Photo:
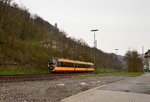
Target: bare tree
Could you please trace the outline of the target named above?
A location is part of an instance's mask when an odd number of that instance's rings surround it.
[[[127,67],[129,72],[143,72],[143,67],[142,60],[140,56],[137,51],[133,50],[135,51],[127,51],[127,53],[125,55],[125,59],[127,63]]]
[[[0,21],[0,31],[1,29],[1,28],[4,18],[7,5],[8,4],[12,1],[10,0],[1,0],[4,1],[4,5],[2,9],[2,13]]]

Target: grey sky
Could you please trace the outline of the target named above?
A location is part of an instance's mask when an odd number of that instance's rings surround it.
[[[96,38],[98,42],[98,46],[97,47],[103,51],[108,52],[116,52],[113,50],[117,48],[119,49],[118,54],[120,54],[124,55],[125,52],[129,49],[137,49],[140,53],[143,45],[145,49],[145,51],[150,48],[150,39],[149,41],[150,35],[150,0],[14,0],[16,1],[23,6],[24,6],[29,9],[30,13],[36,14],[40,16],[54,25],[56,23],[57,23],[59,28],[65,30],[68,34],[68,36],[72,36],[77,38],[81,38],[85,40],[90,46],[93,46],[93,33],[90,32],[91,29],[99,29],[99,30],[96,34]]]

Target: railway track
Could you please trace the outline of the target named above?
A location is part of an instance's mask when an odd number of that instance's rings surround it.
[[[0,83],[15,82],[31,81],[48,80],[55,80],[61,78],[68,78],[76,76],[82,74],[80,73],[81,74],[73,73],[69,73],[65,74],[32,74],[18,75],[0,75]]]

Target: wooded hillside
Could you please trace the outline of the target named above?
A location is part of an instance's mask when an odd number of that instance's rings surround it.
[[[67,36],[65,32],[55,27],[48,22],[44,20],[40,17],[35,15],[30,14],[26,9],[18,7],[15,3],[12,4],[8,2],[5,6],[5,2],[0,1],[0,55],[0,69],[47,69],[47,63],[49,58],[55,57],[59,57],[72,59],[86,61],[93,62],[93,48],[89,47],[82,39],[77,39],[70,37]],[[100,68],[112,68],[117,69],[121,67],[121,65],[114,54],[110,54],[102,52],[101,50],[97,49],[96,52],[96,59],[97,67]]]

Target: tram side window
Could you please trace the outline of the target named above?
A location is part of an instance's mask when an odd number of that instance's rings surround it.
[[[61,62],[60,63],[60,67],[65,67],[65,63]]]
[[[74,67],[74,64],[72,63],[60,62],[61,64],[60,63],[61,66],[59,67]]]
[[[85,68],[88,67],[84,64],[75,64],[75,67],[78,68]]]
[[[75,67],[78,68],[78,64],[75,64]]]
[[[58,67],[61,67],[61,62],[56,63],[58,64]]]
[[[76,69],[77,68],[80,68],[81,67],[80,64],[75,64]]]
[[[82,64],[82,67],[84,68],[88,67],[84,64]]]
[[[74,64],[72,63],[66,63],[66,67],[74,67]]]
[[[94,68],[94,66],[92,65],[87,65],[87,68]]]

